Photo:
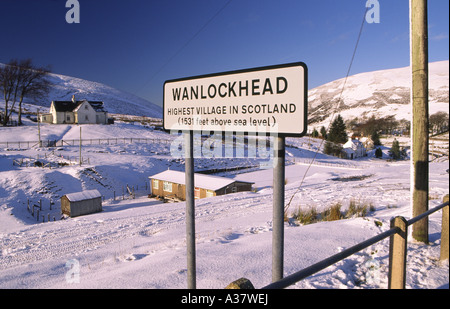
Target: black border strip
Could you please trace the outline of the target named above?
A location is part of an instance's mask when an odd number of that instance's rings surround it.
[[[299,66],[303,67],[305,73],[304,80],[304,124],[303,131],[299,133],[293,133],[277,132],[269,133],[266,135],[275,135],[287,137],[301,137],[307,134],[307,124],[308,98],[308,70],[307,65],[303,62],[294,62],[291,63],[253,68],[237,70],[201,75],[188,77],[169,80],[165,80],[163,87],[163,127],[166,132],[168,132],[171,130],[165,128],[165,121],[164,117],[165,113],[165,88],[166,84],[171,83],[191,80],[208,78],[220,76],[231,75],[253,72],[262,71]],[[221,131],[224,132],[243,133],[247,135],[257,135],[257,133],[244,131]],[[178,130],[180,131],[189,132],[194,130]]]

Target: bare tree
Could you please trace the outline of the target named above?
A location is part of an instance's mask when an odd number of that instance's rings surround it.
[[[431,130],[431,133],[440,133],[446,130],[448,130],[449,122],[449,114],[441,111],[434,114],[429,117],[429,121]]]
[[[50,88],[50,83],[46,77],[51,70],[48,68],[33,67],[31,59],[28,59],[20,61],[14,60],[10,61],[7,65],[0,69],[0,88],[3,92],[5,103],[5,107],[3,125],[6,125],[15,105],[18,99],[18,122],[21,126],[22,104],[24,97],[36,99],[42,97],[47,94]],[[11,101],[11,107],[7,106]]]
[[[0,117],[4,126],[8,123],[10,113],[9,110],[9,103],[11,99],[11,96],[14,96],[15,90],[16,81],[18,74],[18,69],[17,60],[11,60],[8,65],[0,66],[0,90],[2,91],[5,103],[5,105],[3,117]],[[11,106],[11,110],[12,110],[14,106]]]

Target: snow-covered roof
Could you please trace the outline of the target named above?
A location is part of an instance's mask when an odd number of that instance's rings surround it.
[[[90,101],[83,99],[85,100],[77,101],[52,101],[52,103],[54,107],[57,112],[74,112],[78,111],[78,110],[84,102],[86,102],[90,104],[93,109],[97,112],[106,112],[105,108],[104,107],[104,103],[100,101]]]
[[[53,105],[56,112],[72,112],[78,105],[78,104],[71,101],[52,101],[52,105]]]
[[[74,202],[92,199],[101,197],[101,195],[99,191],[97,190],[89,190],[85,191],[67,194],[65,195],[68,199],[69,201]]]
[[[252,183],[223,177],[208,175],[194,173],[194,183],[195,187],[215,191],[225,187],[235,182],[246,183]],[[148,178],[155,179],[185,185],[185,173],[183,172],[171,170],[168,170],[161,173],[154,175]]]
[[[364,144],[360,141],[356,139],[349,139],[343,146],[344,150],[345,148],[362,147],[363,145]]]

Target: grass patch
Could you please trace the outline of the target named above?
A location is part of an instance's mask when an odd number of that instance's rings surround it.
[[[296,219],[300,224],[305,225],[314,223],[318,221],[318,213],[315,207],[314,206],[308,209],[304,209],[300,206],[299,206],[293,215],[294,219]]]
[[[310,224],[323,221],[334,221],[344,219],[354,218],[359,217],[364,217],[370,212],[374,211],[375,208],[371,202],[363,201],[361,200],[351,199],[348,208],[344,211],[342,210],[343,206],[341,202],[334,203],[330,206],[321,212],[318,212],[315,206],[307,208],[305,207],[299,206],[296,211],[292,214],[292,219],[296,220],[299,224],[304,225]]]
[[[334,221],[341,220],[344,216],[342,212],[341,213],[342,204],[338,202],[334,204],[321,213],[322,221]]]
[[[347,218],[360,217],[364,217],[370,212],[374,211],[375,209],[374,205],[370,202],[360,200],[352,199],[351,199],[349,203],[349,206],[345,216]]]

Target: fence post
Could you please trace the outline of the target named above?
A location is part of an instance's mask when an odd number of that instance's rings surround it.
[[[442,221],[441,226],[442,224],[441,239],[441,244],[440,259],[441,261],[448,260],[449,258],[449,204],[442,209]],[[443,200],[443,204],[449,201],[449,195],[446,195]]]
[[[398,228],[401,230],[390,237],[389,265],[389,276],[388,289],[404,289],[406,282],[406,267],[407,245],[407,229],[408,223],[404,217],[396,217],[391,220],[391,228]]]
[[[225,289],[255,289],[251,281],[245,278],[241,278],[229,284]]]

